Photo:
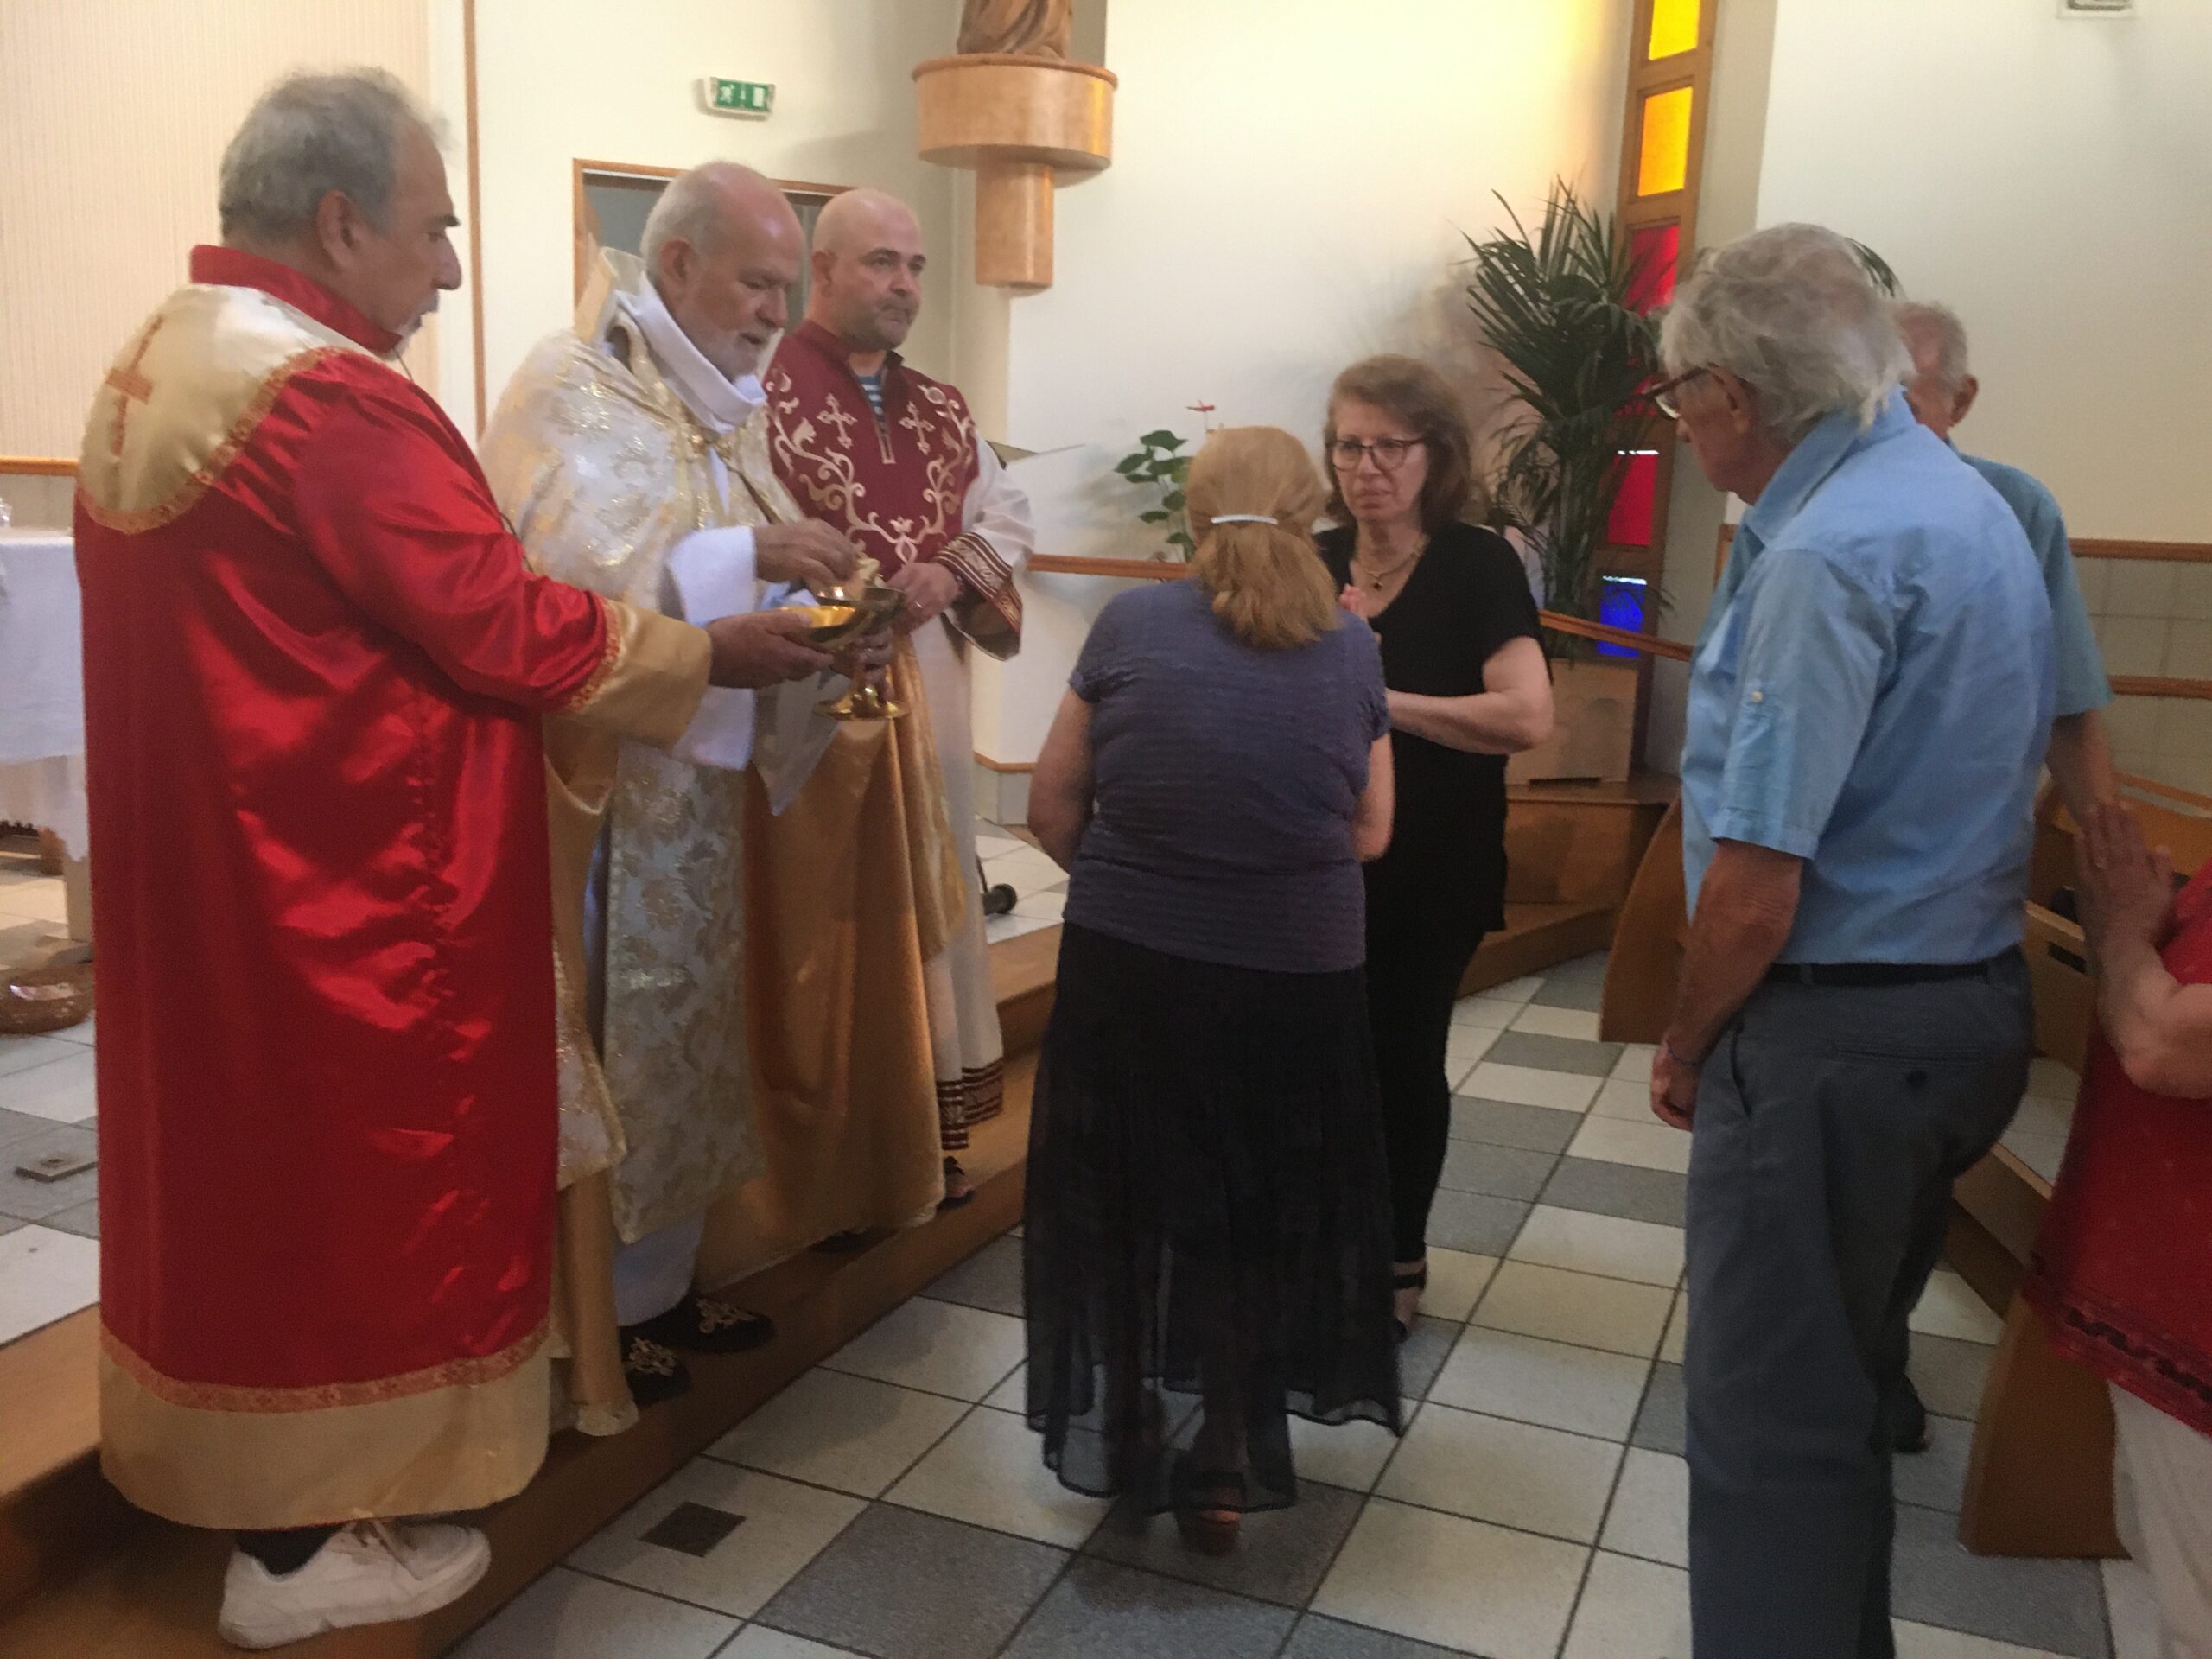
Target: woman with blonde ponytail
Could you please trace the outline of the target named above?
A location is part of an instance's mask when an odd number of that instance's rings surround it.
[[[1029,826],[1071,877],[1054,1011],[1044,1040],[1033,1109],[1026,1241],[1028,1417],[1064,1484],[1174,1510],[1192,1546],[1216,1553],[1233,1546],[1241,1514],[1294,1501],[1288,1416],[1401,1426],[1393,1325],[1389,1180],[1363,990],[1363,862],[1388,846],[1393,810],[1389,719],[1379,652],[1366,622],[1343,611],[1309,531],[1326,493],[1303,446],[1286,431],[1256,427],[1216,433],[1194,461],[1186,492],[1197,543],[1190,581],[1154,582],[1113,600],[1096,621],[1033,778]],[[1185,1452],[1173,1451],[1172,1395],[1197,1396],[1202,1411]]]

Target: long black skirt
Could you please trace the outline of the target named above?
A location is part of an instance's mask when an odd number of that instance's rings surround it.
[[[1287,1415],[1333,1424],[1358,1420],[1402,1428],[1391,1290],[1390,1197],[1362,973],[1268,973],[1175,958],[1070,925],[1064,931],[1055,1007],[1042,1046],[1031,1125],[1025,1238],[1028,1418],[1062,1484],[1089,1495],[1131,1494],[1154,1511],[1171,1505],[1175,1455],[1211,1418],[1209,1441],[1243,1440],[1249,1510],[1281,1507],[1295,1500]]]

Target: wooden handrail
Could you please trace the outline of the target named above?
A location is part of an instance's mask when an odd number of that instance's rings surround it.
[[[1694,653],[1691,645],[1656,636],[1637,632],[1546,610],[1539,612],[1539,621],[1548,630],[1621,647],[1667,660],[1688,661]]]
[[[77,462],[72,459],[60,458],[0,455],[0,475],[73,476],[77,471]]]

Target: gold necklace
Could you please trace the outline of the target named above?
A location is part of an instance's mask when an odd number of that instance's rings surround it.
[[[1389,580],[1398,572],[1409,567],[1425,553],[1429,538],[1425,535],[1410,552],[1396,563],[1382,571],[1373,574],[1368,578],[1366,585],[1370,592],[1380,593]],[[1356,564],[1360,563],[1360,556],[1356,551],[1351,561]]]

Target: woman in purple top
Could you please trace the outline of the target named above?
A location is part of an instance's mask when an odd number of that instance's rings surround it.
[[[1028,1416],[1063,1484],[1097,1496],[1133,1492],[1154,1510],[1172,1507],[1197,1548],[1226,1550],[1243,1512],[1294,1500],[1287,1414],[1401,1426],[1393,1326],[1389,1182],[1363,990],[1364,904],[1360,865],[1386,848],[1393,809],[1389,717],[1379,652],[1366,623],[1341,611],[1308,531],[1325,492],[1302,444],[1274,428],[1218,432],[1193,462],[1187,495],[1197,544],[1192,581],[1158,582],[1115,599],[1094,625],[1032,782],[1030,827],[1071,875],[1054,1011],[1044,1040],[1032,1117],[1026,1239]],[[1185,1453],[1172,1451],[1184,1416],[1163,1395],[1199,1395],[1203,1410]]]

